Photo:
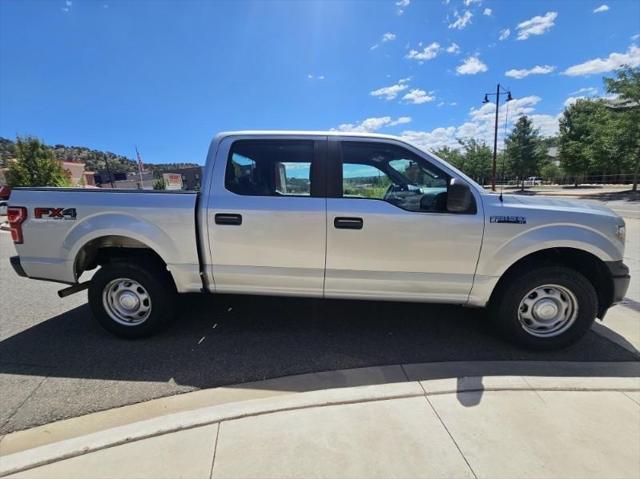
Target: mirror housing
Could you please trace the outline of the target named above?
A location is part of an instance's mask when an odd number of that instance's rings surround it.
[[[474,198],[470,188],[466,183],[458,182],[454,179],[448,187],[447,192],[447,212],[451,213],[476,214],[476,206]]]

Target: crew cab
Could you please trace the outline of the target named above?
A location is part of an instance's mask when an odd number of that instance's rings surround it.
[[[594,204],[558,199],[492,194],[445,161],[396,137],[370,134],[330,132],[235,132],[218,134],[210,144],[200,192],[177,192],[44,188],[15,188],[10,198],[9,221],[18,256],[10,259],[18,275],[68,284],[61,297],[86,288],[94,317],[108,330],[122,337],[143,337],[158,331],[176,315],[175,296],[181,293],[228,293],[444,303],[489,308],[489,317],[499,331],[525,348],[546,349],[564,347],[584,336],[596,317],[603,318],[608,308],[625,297],[630,272],[623,262],[625,222],[609,209]],[[80,282],[83,272],[98,268],[90,281]]]

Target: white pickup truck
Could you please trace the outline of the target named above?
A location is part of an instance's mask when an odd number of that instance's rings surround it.
[[[622,263],[625,238],[625,222],[609,209],[585,202],[490,194],[463,173],[433,155],[392,136],[330,132],[235,132],[220,134],[211,142],[200,192],[174,192],[37,188],[15,188],[10,198],[9,219],[18,255],[10,260],[18,275],[70,284],[59,293],[62,297],[87,288],[92,313],[104,328],[123,337],[142,337],[157,331],[176,315],[175,298],[178,293],[229,293],[446,303],[489,308],[489,316],[501,333],[526,348],[547,349],[568,346],[585,334],[596,317],[603,318],[608,308],[623,298],[629,285],[629,269]],[[89,282],[81,282],[82,273],[99,267]]]

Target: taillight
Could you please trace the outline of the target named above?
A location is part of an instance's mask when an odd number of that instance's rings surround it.
[[[12,239],[15,244],[19,244],[23,243],[22,223],[27,219],[27,210],[25,207],[17,206],[9,206],[7,210],[7,215],[11,233]]]

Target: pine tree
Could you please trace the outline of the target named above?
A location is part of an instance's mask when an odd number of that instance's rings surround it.
[[[546,147],[542,141],[538,129],[534,128],[531,120],[525,114],[519,118],[510,134],[505,140],[507,160],[509,164],[510,171],[517,176],[521,183],[521,189],[524,190],[524,182],[527,177],[537,175],[544,160],[546,155]]]

